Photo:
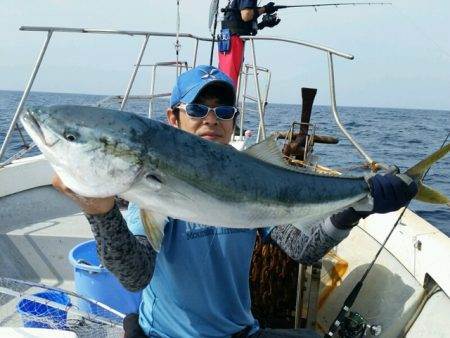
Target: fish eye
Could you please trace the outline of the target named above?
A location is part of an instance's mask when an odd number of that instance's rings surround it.
[[[77,140],[78,136],[76,133],[67,131],[64,133],[64,137],[67,141],[72,142]]]

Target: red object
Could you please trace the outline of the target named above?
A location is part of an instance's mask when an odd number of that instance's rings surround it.
[[[236,35],[232,35],[230,48],[228,52],[219,52],[219,68],[233,80],[235,86],[237,86],[239,74],[241,69],[241,66],[243,61],[244,41],[240,39],[240,37]]]

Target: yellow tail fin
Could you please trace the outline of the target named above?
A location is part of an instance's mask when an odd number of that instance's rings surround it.
[[[413,179],[416,183],[418,187],[418,192],[414,198],[421,201],[429,203],[438,204],[447,204],[450,208],[450,200],[446,196],[430,187],[426,185],[421,181],[424,175],[426,170],[431,167],[434,163],[446,155],[450,150],[450,144],[447,145],[438,150],[406,171],[405,174]]]

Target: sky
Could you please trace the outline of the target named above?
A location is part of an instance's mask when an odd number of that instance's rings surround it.
[[[258,34],[312,42],[354,55],[354,60],[334,58],[337,106],[381,107],[450,110],[450,46],[448,38],[450,31],[450,2],[446,0],[393,0],[392,5],[374,6],[350,6],[310,8],[295,8],[279,10],[280,24],[273,29],[265,28]],[[176,0],[161,0],[0,0],[0,90],[24,90],[47,34],[40,32],[24,32],[19,30],[20,26],[47,26],[164,32],[175,33],[177,18]],[[124,93],[143,41],[142,37],[75,34],[54,34],[33,89],[39,91],[113,95]],[[270,69],[272,74],[268,101],[276,103],[300,103],[300,87],[314,87],[319,89],[315,103],[326,105],[330,103],[327,72],[327,60],[324,54],[293,47],[283,50],[281,44],[257,44],[257,64]],[[208,27],[210,0],[180,0],[180,31],[203,37],[211,37]],[[143,64],[175,60],[175,39],[166,39],[162,42],[150,42]],[[173,69],[161,69],[157,74],[159,82],[155,92],[170,92],[175,78]],[[150,70],[148,66],[137,79],[136,95],[149,93]],[[180,60],[190,61],[192,44],[188,41],[181,41]],[[326,1],[279,1],[275,5],[285,5],[330,3]],[[203,44],[199,63],[209,63],[210,44]],[[246,63],[251,60],[250,54],[246,54]]]

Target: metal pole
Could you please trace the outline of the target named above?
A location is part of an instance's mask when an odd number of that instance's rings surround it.
[[[217,23],[218,13],[219,5],[219,1],[217,1],[216,8],[215,7],[214,25],[212,36],[212,41],[210,57],[210,66],[212,66],[214,50],[214,46],[216,41],[215,39],[216,35]]]
[[[192,68],[195,68],[197,64],[198,51],[199,45],[199,41],[196,37],[195,41],[193,58],[192,63]]]
[[[177,13],[176,32],[176,41],[175,45],[176,55],[176,66],[177,64],[176,73],[176,79],[181,73],[181,69],[178,68],[179,60],[179,54],[180,46],[179,42],[180,26],[180,13],[179,8],[180,10],[179,4],[179,0],[177,0]]]
[[[374,162],[371,158],[353,138],[343,125],[340,120],[339,114],[337,110],[336,103],[335,92],[334,71],[333,66],[332,53],[327,51],[328,56],[329,74],[330,93],[331,97],[331,104],[333,115],[337,125],[346,137],[350,142],[359,152],[370,165]]]
[[[133,72],[127,88],[122,102],[119,110],[123,110],[127,101],[137,73],[141,64],[142,59],[150,36],[149,34],[145,34],[145,39],[140,52]]]
[[[255,84],[256,86],[256,92],[258,105],[258,109],[260,121],[258,128],[257,140],[255,141],[259,142],[261,137],[261,135],[263,140],[266,138],[265,133],[264,116],[264,112],[261,100],[261,96],[260,92],[259,83],[257,72],[256,57],[255,52],[254,43],[253,39],[250,39],[251,50],[253,66]]]
[[[39,55],[31,76],[28,82],[20,101],[12,121],[8,130],[7,134],[0,150],[0,162],[6,150],[7,145],[12,135],[15,126],[16,126],[18,118],[24,106],[25,102],[28,97],[30,91],[33,84],[38,71],[42,62],[43,58],[48,46],[53,33],[50,29],[47,33],[47,36]]]

